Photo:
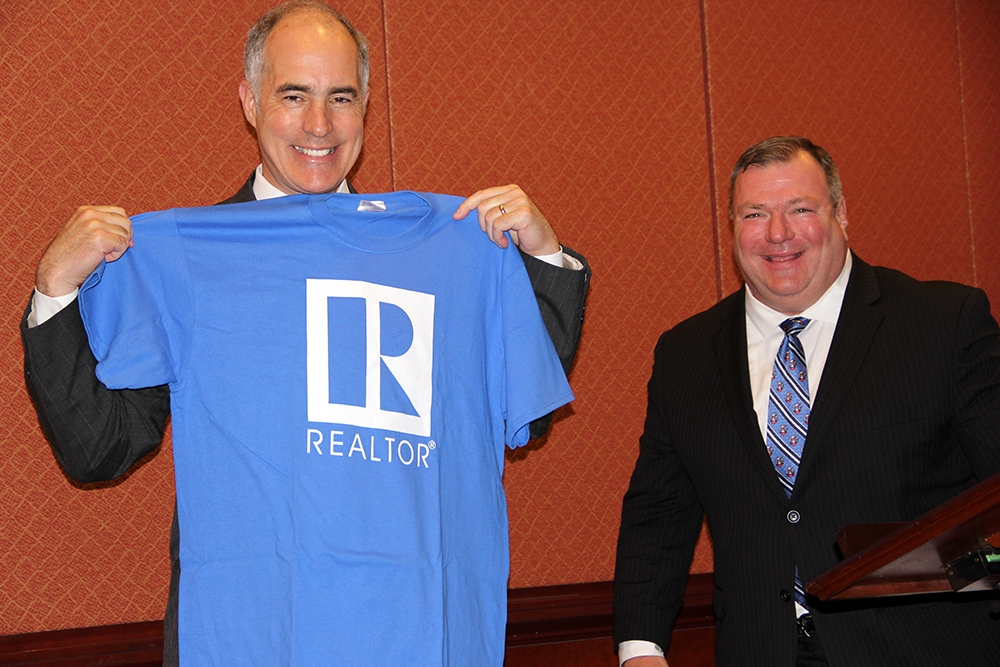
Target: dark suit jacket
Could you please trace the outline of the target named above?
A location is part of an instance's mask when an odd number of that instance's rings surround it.
[[[867,265],[856,257],[825,369],[812,406],[809,431],[793,495],[787,498],[769,461],[752,404],[747,357],[743,290],[665,333],[657,344],[639,456],[623,506],[615,579],[615,642],[642,639],[667,647],[704,513],[713,539],[717,658],[719,665],[790,667],[795,663],[797,636],[792,590],[796,563],[805,582],[839,562],[833,535],[842,524],[910,521],[1000,470],[1000,337],[983,291],[952,283],[916,281],[896,271]],[[953,596],[889,604],[866,601],[828,605],[810,600],[815,625],[831,666],[996,664],[1000,652],[1000,620],[990,614],[990,601]]]
[[[166,385],[137,390],[107,390],[96,378],[96,366],[77,305],[69,306],[40,326],[27,329],[28,306],[20,324],[25,354],[25,372],[27,387],[36,407],[41,425],[61,466],[71,478],[83,482],[102,481],[117,478],[160,443],[169,409],[169,389]],[[580,337],[586,294],[591,273],[584,256],[565,250],[584,264],[584,270],[572,271],[553,266],[522,253],[544,322],[566,372],[571,368]],[[179,533],[175,511],[170,543],[172,572],[164,632],[164,665],[177,665],[177,588],[179,580]],[[253,174],[233,196],[219,203],[224,204],[254,201]],[[553,416],[549,415],[531,424],[531,437],[538,437],[545,432]]]

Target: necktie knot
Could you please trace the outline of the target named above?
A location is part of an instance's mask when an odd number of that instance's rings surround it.
[[[798,334],[807,326],[810,321],[808,318],[800,317],[788,318],[779,325],[786,335],[793,336]]]

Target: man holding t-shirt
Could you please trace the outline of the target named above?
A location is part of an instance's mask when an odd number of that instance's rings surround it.
[[[262,163],[239,191],[224,204],[297,193],[349,192],[346,176],[361,152],[368,72],[367,48],[363,37],[326,5],[306,2],[281,6],[264,15],[251,30],[245,55],[246,77],[239,90],[246,118],[256,128]],[[164,385],[138,390],[109,391],[95,379],[93,360],[74,300],[79,286],[99,263],[117,260],[132,244],[131,224],[122,209],[111,207],[82,207],[50,245],[39,264],[33,303],[21,327],[25,345],[27,382],[58,460],[71,476],[84,482],[116,478],[158,444],[169,408],[169,389]],[[516,237],[544,318],[565,369],[569,367],[576,348],[589,272],[582,257],[562,252],[553,231],[531,200],[515,185],[478,191],[460,205],[455,215],[459,219],[475,209],[481,226],[499,246],[506,245],[504,230]],[[176,662],[177,561],[176,557],[165,629],[165,661]],[[178,535],[174,530],[171,547],[176,555]],[[545,430],[533,424],[532,434]]]

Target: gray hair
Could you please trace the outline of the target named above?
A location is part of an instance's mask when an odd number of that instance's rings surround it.
[[[346,17],[319,0],[292,0],[281,4],[267,11],[253,24],[248,33],[244,53],[244,75],[248,82],[255,97],[259,95],[264,65],[264,50],[269,36],[281,20],[294,13],[308,11],[315,11],[321,13],[342,25],[348,32],[356,44],[358,52],[358,78],[360,89],[359,94],[363,97],[368,90],[369,72],[369,54],[367,41],[364,35],[354,27]]]
[[[785,163],[793,160],[799,152],[804,152],[814,158],[824,171],[831,203],[836,209],[842,197],[842,185],[836,165],[827,151],[806,138],[795,136],[775,136],[764,140],[746,149],[737,161],[731,173],[730,180],[729,218],[734,219],[733,200],[734,187],[738,175],[755,165],[761,166],[778,163]]]

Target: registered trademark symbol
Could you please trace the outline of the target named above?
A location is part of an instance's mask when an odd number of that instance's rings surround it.
[[[429,448],[432,450],[436,449],[436,443],[434,440],[430,440],[428,443]]]

